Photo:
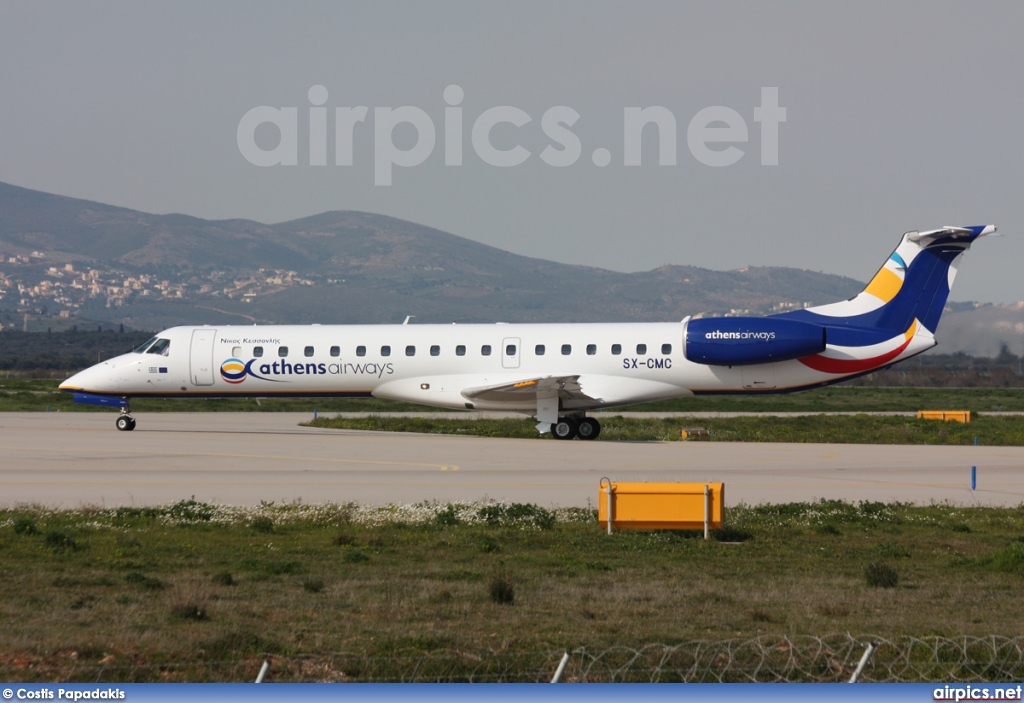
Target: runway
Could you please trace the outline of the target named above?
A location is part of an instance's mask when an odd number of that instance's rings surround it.
[[[722,481],[727,505],[839,499],[1015,506],[1024,502],[1024,448],[681,442],[660,443],[566,442],[310,429],[297,426],[307,413],[143,413],[134,432],[116,432],[113,413],[0,413],[0,505],[31,503],[54,507],[152,505],[187,499],[247,506],[263,501],[348,502],[375,504],[489,499],[549,506],[595,506],[601,477],[619,481]],[[971,491],[971,466],[977,466],[977,490]]]

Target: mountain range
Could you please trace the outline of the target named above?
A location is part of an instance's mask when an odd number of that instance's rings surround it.
[[[19,315],[57,315],[155,329],[177,324],[274,323],[396,323],[413,314],[415,322],[626,321],[677,320],[692,314],[760,314],[847,298],[864,286],[848,277],[785,267],[748,267],[732,271],[714,271],[693,266],[667,265],[647,272],[627,273],[559,263],[518,255],[429,227],[381,215],[355,211],[335,211],[272,225],[243,219],[207,220],[180,214],[159,215],[0,184],[0,312],[15,325]],[[941,341],[948,326],[977,353],[996,353],[1000,340],[1012,344],[1024,336],[1024,309],[961,305],[944,319]],[[943,351],[968,350],[967,344],[944,345]]]

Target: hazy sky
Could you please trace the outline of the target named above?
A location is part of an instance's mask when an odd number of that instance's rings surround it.
[[[993,223],[1007,236],[978,244],[963,267],[953,298],[1000,302],[1021,300],[1024,128],[1023,3],[567,2],[72,3],[4,2],[0,5],[0,181],[152,212],[277,222],[335,209],[355,209],[396,216],[529,256],[635,272],[674,262],[726,270],[752,264],[801,267],[869,279],[906,230]],[[254,166],[239,147],[239,125],[245,115],[257,107],[296,108],[296,165]],[[644,129],[640,165],[626,165],[626,109],[656,106],[675,118],[675,165],[661,165],[657,126]],[[786,121],[778,125],[778,165],[762,165],[765,123],[754,121],[764,88],[776,88]],[[337,164],[336,107],[368,109],[352,129],[352,165]],[[249,131],[252,143],[273,156],[279,129],[266,122]],[[461,140],[454,119],[446,119],[446,87],[460,87]],[[563,105],[580,115],[573,125],[544,125],[544,113]],[[386,121],[414,113],[434,126],[434,145],[412,125]],[[736,163],[713,167],[694,154],[730,149]],[[422,162],[391,168],[392,185],[377,185],[384,162]],[[529,116],[525,124],[497,123],[486,131],[486,117]],[[323,113],[328,141],[322,146],[310,121]],[[446,149],[462,144],[462,165],[446,165]],[[518,153],[526,159],[506,168],[491,164]],[[700,141],[703,125],[711,136],[732,136],[729,142]],[[476,148],[476,128],[495,152]],[[310,94],[327,109],[311,111]]]

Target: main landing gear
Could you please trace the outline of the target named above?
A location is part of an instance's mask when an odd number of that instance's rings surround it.
[[[131,431],[135,429],[136,425],[136,421],[130,413],[129,407],[126,400],[126,404],[122,408],[121,413],[116,421],[116,426],[119,431]]]
[[[554,438],[560,440],[569,440],[577,438],[584,440],[594,440],[600,435],[600,424],[596,419],[588,417],[561,417],[551,425],[551,433]]]

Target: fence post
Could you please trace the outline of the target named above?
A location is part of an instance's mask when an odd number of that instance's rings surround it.
[[[262,683],[265,677],[268,672],[270,663],[270,659],[268,656],[264,661],[256,679],[254,683]]]
[[[871,642],[867,644],[865,651],[860,660],[856,669],[850,679],[848,683],[857,683],[858,680],[869,659],[877,647],[877,643]]]
[[[704,490],[704,539],[709,540],[710,500],[709,486],[705,483]]]
[[[559,682],[570,657],[569,653],[565,651],[550,683],[557,683]]]
[[[609,478],[606,477],[601,479],[600,483],[603,487],[607,481],[607,486],[606,490],[607,496],[607,501],[606,505],[607,509],[607,534],[612,535],[612,526],[613,516],[612,511],[613,507],[612,490],[612,484]]]

